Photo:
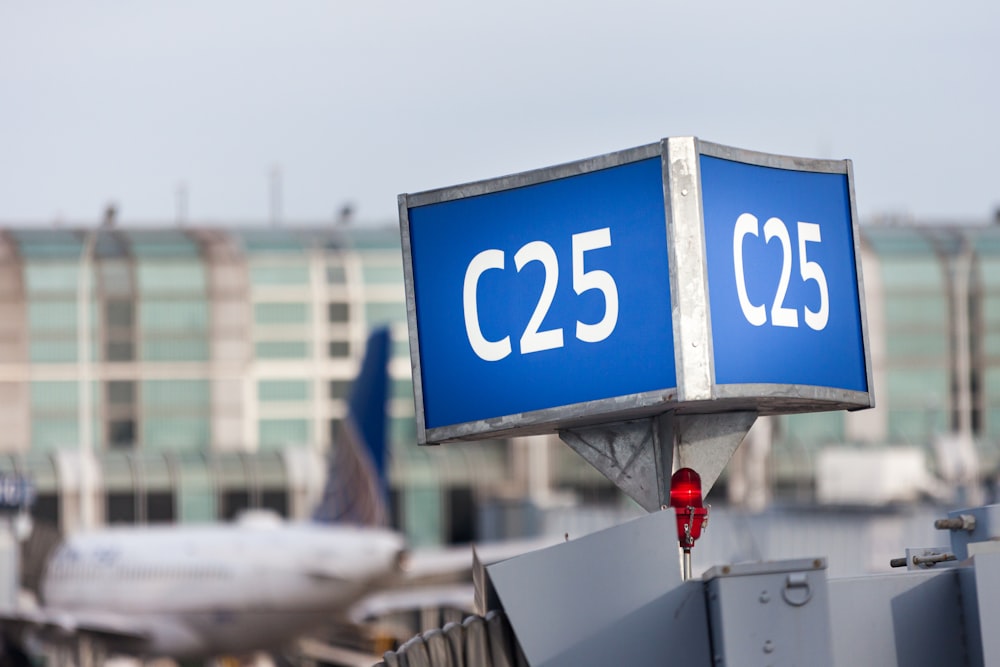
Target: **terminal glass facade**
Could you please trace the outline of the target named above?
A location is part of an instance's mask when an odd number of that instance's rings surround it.
[[[393,357],[389,400],[392,498],[395,520],[415,544],[434,544],[478,535],[477,520],[487,502],[503,503],[533,488],[531,466],[520,466],[515,444],[504,440],[428,448],[417,448],[399,233],[395,226],[364,228],[322,228],[0,229],[0,452],[4,468],[30,471],[40,491],[36,514],[69,530],[80,503],[69,490],[81,451],[93,451],[98,463],[100,521],[115,523],[219,520],[251,508],[269,508],[289,517],[306,517],[320,491],[322,471],[371,327],[388,324],[392,332]],[[877,405],[860,428],[855,416],[838,411],[773,418],[771,471],[778,486],[809,487],[818,450],[831,444],[873,447],[902,444],[924,447],[933,466],[936,437],[966,431],[974,441],[984,475],[996,473],[1000,455],[1000,227],[862,227],[862,253]],[[544,472],[548,488],[604,501],[615,494],[612,485],[554,443]]]

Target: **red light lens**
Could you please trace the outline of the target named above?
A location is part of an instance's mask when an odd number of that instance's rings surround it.
[[[670,496],[670,503],[672,508],[683,508],[692,507],[699,508],[703,507],[700,475],[691,468],[681,468],[674,473],[671,479]]]

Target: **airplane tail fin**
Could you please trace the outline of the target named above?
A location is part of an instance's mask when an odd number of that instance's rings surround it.
[[[326,483],[321,500],[312,517],[314,521],[329,523],[345,523],[374,526],[385,525],[388,521],[387,497],[388,493],[386,439],[388,387],[388,362],[390,354],[389,328],[381,327],[370,334],[360,371],[353,384],[348,402],[348,413],[334,435]]]

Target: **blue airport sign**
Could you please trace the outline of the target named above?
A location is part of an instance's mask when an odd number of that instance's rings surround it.
[[[872,404],[850,162],[805,160],[748,152],[683,137],[556,167],[400,197],[400,217],[419,443],[538,433],[636,418],[675,409],[691,413],[751,409],[766,413],[867,407]]]
[[[648,392],[670,393],[675,384],[666,228],[660,156],[639,156],[612,166],[567,174],[545,174],[543,181],[415,206],[412,197],[407,210],[414,314],[419,325],[419,362],[424,425],[429,430],[465,423],[473,423]]]
[[[848,174],[786,169],[743,162],[701,154],[700,167],[715,376],[716,384],[747,384],[756,383],[810,385],[867,393],[868,385],[853,222]]]

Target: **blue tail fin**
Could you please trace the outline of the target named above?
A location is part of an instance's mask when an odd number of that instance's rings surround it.
[[[388,362],[390,354],[390,340],[388,328],[383,327],[372,332],[367,342],[365,355],[360,371],[353,384],[348,404],[348,415],[334,435],[326,484],[320,503],[313,513],[313,520],[331,523],[348,523],[362,525],[385,525],[388,519],[387,496],[388,491],[386,441],[388,386]]]

